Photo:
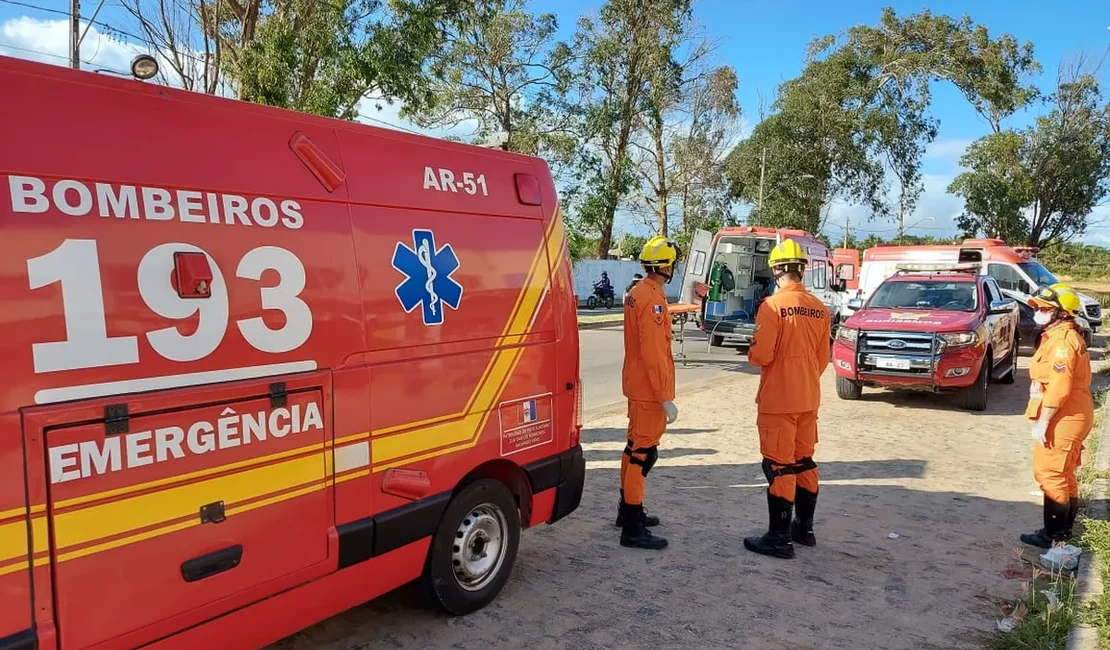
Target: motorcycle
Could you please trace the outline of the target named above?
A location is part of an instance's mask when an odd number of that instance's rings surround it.
[[[599,283],[594,283],[593,288],[593,294],[588,297],[586,303],[587,309],[595,309],[600,305],[608,309],[612,309],[615,302],[615,293],[611,285],[603,288]]]

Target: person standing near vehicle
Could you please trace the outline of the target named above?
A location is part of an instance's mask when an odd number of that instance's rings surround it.
[[[1020,535],[1021,542],[1041,548],[1051,548],[1053,542],[1070,538],[1077,512],[1079,491],[1076,472],[1080,464],[1085,441],[1093,425],[1094,406],[1090,391],[1091,367],[1087,347],[1075,321],[1081,305],[1078,295],[1069,285],[1058,283],[1039,289],[1027,302],[1036,310],[1034,317],[1036,324],[1044,327],[1040,342],[1030,365],[1030,397],[1025,416],[1033,422],[1033,473],[1043,493],[1043,527],[1035,532]]]
[[[793,541],[814,547],[813,519],[818,493],[818,472],[813,457],[817,440],[817,413],[820,403],[820,378],[830,360],[830,316],[824,304],[804,288],[802,280],[808,259],[802,247],[791,239],[785,239],[771,251],[768,261],[778,289],[764,300],[757,313],[754,341],[749,351],[749,363],[760,367],[760,383],[756,398],[758,407],[757,422],[763,471],[769,483],[767,498],[770,523],[765,535],[744,538],[745,548],[756,553],[783,558],[794,558]],[[795,503],[798,517],[791,521]]]
[[[671,281],[680,252],[676,244],[662,236],[655,236],[645,244],[640,255],[640,261],[648,275],[628,293],[624,303],[624,344],[625,354],[622,377],[623,391],[628,401],[629,421],[626,446],[621,459],[621,495],[617,523],[622,529],[620,541],[622,546],[657,550],[667,547],[667,540],[650,532],[647,527],[659,525],[659,518],[645,514],[643,505],[645,480],[658,458],[658,446],[667,426],[676,420],[678,412],[674,404],[675,372],[671,341],[671,323],[663,286]]]

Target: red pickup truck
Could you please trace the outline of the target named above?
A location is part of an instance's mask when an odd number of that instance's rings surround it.
[[[1004,297],[994,278],[977,274],[977,264],[905,264],[899,265],[897,272],[877,288],[864,305],[858,298],[847,303],[853,313],[839,329],[832,349],[838,397],[850,400],[859,399],[865,386],[890,387],[955,393],[962,407],[980,412],[986,408],[988,384],[1015,382],[1019,344],[1019,310],[1016,301]]]

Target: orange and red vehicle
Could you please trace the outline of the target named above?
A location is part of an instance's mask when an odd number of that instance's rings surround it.
[[[1019,313],[1016,301],[1004,295],[994,278],[979,274],[979,263],[959,264],[900,263],[891,276],[883,280],[867,300],[851,299],[847,307],[854,313],[837,332],[832,353],[838,397],[850,400],[860,399],[864,386],[889,387],[955,393],[964,408],[980,411],[987,407],[988,384],[1015,382],[1019,347]]]
[[[455,615],[481,608],[501,591],[516,557],[520,529],[558,520],[577,508],[583,488],[578,339],[569,257],[551,174],[539,159],[1,57],[0,86],[5,90],[0,155],[0,352],[6,367],[0,390],[0,649],[257,648],[422,576],[435,602]]]

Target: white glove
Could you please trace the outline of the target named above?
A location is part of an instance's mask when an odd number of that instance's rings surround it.
[[[1046,444],[1046,440],[1048,421],[1042,418],[1034,423],[1032,430],[1032,436],[1033,440],[1038,442],[1042,445]]]
[[[661,404],[666,414],[668,424],[671,424],[675,422],[678,416],[678,410],[676,405],[672,401],[668,401]]]
[[[1029,397],[1032,399],[1039,398],[1043,396],[1043,392],[1042,387],[1040,382],[1035,381],[1031,381],[1030,386]]]

